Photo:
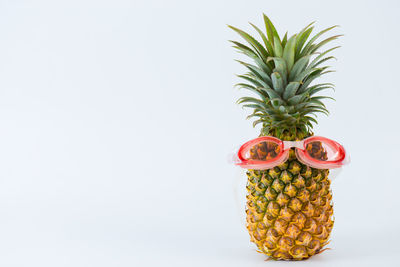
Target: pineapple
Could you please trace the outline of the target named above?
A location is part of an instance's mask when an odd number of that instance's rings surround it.
[[[312,22],[298,33],[288,37],[287,33],[281,39],[269,18],[263,15],[266,30],[266,34],[256,26],[251,24],[261,37],[263,44],[247,33],[230,25],[248,44],[231,41],[239,52],[247,56],[252,60],[252,64],[241,61],[237,61],[249,70],[245,75],[237,75],[244,81],[236,85],[254,93],[256,97],[243,97],[238,100],[239,104],[252,109],[252,114],[247,118],[256,118],[253,125],[261,124],[261,136],[273,136],[288,141],[301,140],[313,135],[312,128],[316,122],[315,113],[329,114],[322,100],[330,97],[315,94],[326,89],[333,88],[334,84],[328,83],[315,84],[314,81],[322,75],[332,72],[323,64],[334,57],[326,55],[338,46],[320,52],[321,47],[341,36],[335,35],[316,43],[320,36],[336,27],[330,27],[310,37],[314,27]],[[247,170],[247,184],[246,225],[252,242],[256,244],[260,252],[276,260],[302,260],[322,252],[328,241],[334,223],[333,218],[332,193],[330,188],[329,171],[312,168],[298,161],[292,148],[287,161],[276,167],[266,170]],[[316,144],[306,150],[313,150],[314,155],[323,160],[326,153]],[[264,157],[267,153],[274,153],[274,147],[264,147]],[[263,151],[255,147],[251,153],[257,159],[256,150]]]

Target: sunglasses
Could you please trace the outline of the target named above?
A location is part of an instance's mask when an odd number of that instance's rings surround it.
[[[270,136],[263,136],[247,142],[241,146],[234,158],[234,163],[243,168],[261,170],[269,169],[279,165],[287,160],[289,156],[289,152],[291,148],[295,148],[296,155],[299,161],[308,166],[319,169],[330,169],[339,168],[348,163],[349,159],[343,146],[336,142],[330,139],[318,136],[313,136],[300,141],[283,141],[277,138]]]

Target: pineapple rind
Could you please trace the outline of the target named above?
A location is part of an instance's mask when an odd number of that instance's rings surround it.
[[[247,228],[251,238],[261,252],[276,260],[299,260],[306,259],[322,251],[323,247],[328,243],[329,237],[334,224],[333,215],[332,195],[330,187],[330,181],[328,177],[329,171],[316,169],[307,166],[298,161],[293,150],[291,150],[289,159],[279,166],[265,171],[253,170],[248,171],[247,197],[246,214]]]

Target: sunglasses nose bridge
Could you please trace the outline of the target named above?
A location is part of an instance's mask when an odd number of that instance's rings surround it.
[[[304,150],[304,141],[285,141],[283,142],[284,144],[284,150],[285,150],[289,149],[293,147]]]

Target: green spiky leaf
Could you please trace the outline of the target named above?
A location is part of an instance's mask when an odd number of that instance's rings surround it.
[[[285,60],[287,64],[288,71],[289,73],[294,63],[295,55],[295,49],[296,39],[296,35],[295,35],[290,38],[289,39],[284,49],[283,53],[283,57]]]
[[[276,92],[280,95],[283,93],[284,89],[284,85],[282,77],[280,73],[276,72],[275,72],[271,75],[273,87]]]
[[[267,33],[268,38],[272,44],[274,41],[274,36],[278,38],[279,42],[280,40],[279,35],[273,24],[268,17],[264,14],[263,15],[264,21]]]
[[[287,100],[288,99],[292,97],[296,94],[296,92],[300,85],[300,82],[291,82],[286,86],[285,90],[283,94],[283,99]]]
[[[247,33],[239,29],[232,26],[228,26],[232,29],[238,33],[244,39],[256,50],[259,55],[260,56],[266,60],[269,56],[269,55],[265,48],[253,37]]]

